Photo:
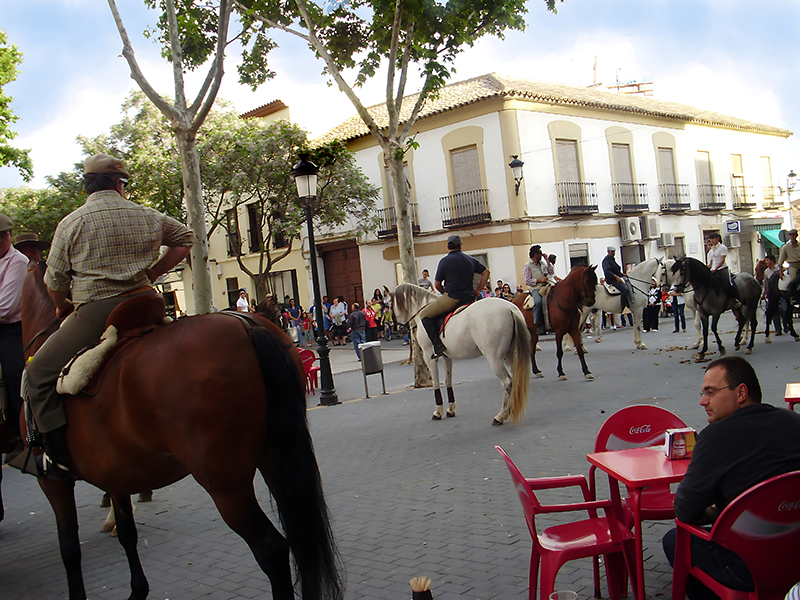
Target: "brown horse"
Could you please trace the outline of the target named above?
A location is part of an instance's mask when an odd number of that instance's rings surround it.
[[[569,334],[575,343],[585,379],[594,379],[586,364],[580,329],[582,307],[594,305],[597,282],[596,266],[576,265],[565,278],[552,287],[546,299],[551,327],[556,333],[556,353],[558,361],[558,372],[560,381],[566,379],[562,366],[563,349],[562,341],[565,334]],[[533,373],[541,377],[541,372],[536,365],[535,356],[539,335],[538,329],[533,319],[533,309],[522,308],[527,294],[517,294],[512,301],[522,312],[531,335],[531,360]]]
[[[131,573],[131,600],[143,600],[150,590],[136,549],[137,537],[129,495],[140,490],[162,488],[190,474],[209,492],[226,524],[244,539],[271,583],[273,598],[287,600],[295,598],[289,556],[292,552],[304,600],[342,597],[335,550],[316,460],[306,420],[302,365],[290,339],[269,321],[249,333],[240,319],[218,313],[182,319],[154,330],[131,344],[109,370],[98,394],[66,397],[68,446],[79,477],[111,494],[121,544],[126,552]],[[74,483],[40,478],[39,483],[55,511],[62,557],[67,573],[70,600],[86,599],[82,575]],[[25,344],[45,337],[55,315],[38,269],[30,272],[24,288],[23,317]],[[261,473],[275,500],[286,536],[282,535],[260,508],[252,486],[256,470]]]

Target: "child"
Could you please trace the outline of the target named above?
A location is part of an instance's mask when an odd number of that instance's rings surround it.
[[[302,329],[303,337],[307,342],[306,346],[310,348],[312,345],[312,337],[313,335],[312,322],[311,318],[305,310],[301,314],[300,322]]]

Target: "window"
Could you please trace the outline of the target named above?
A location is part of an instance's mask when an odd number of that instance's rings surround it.
[[[241,245],[239,235],[237,215],[236,209],[230,209],[226,211],[226,225],[228,244],[228,256],[236,256],[240,254],[241,250]]]
[[[660,179],[660,184],[673,184],[677,183],[675,173],[673,148],[667,147],[658,147],[658,163]]]
[[[732,164],[732,184],[737,187],[744,187],[744,178],[743,169],[742,156],[737,154],[731,154]]]
[[[589,266],[588,251],[588,243],[569,244],[569,252],[570,268],[571,268],[577,265]]]
[[[696,169],[698,185],[704,186],[708,185],[709,186],[713,184],[713,179],[712,174],[710,156],[708,151],[698,151],[696,157]]]
[[[249,230],[248,229],[249,244],[250,252],[259,252],[263,243],[261,228],[260,212],[256,204],[251,204],[247,206]]]
[[[281,216],[279,212],[274,212],[272,215],[271,224],[271,228],[273,244],[273,248],[276,249],[288,247],[289,243],[289,240],[285,232],[281,231]]]
[[[578,158],[578,147],[577,140],[565,139],[556,139],[556,147],[557,169],[560,182],[581,182]]]
[[[237,276],[230,278],[226,278],[226,285],[229,307],[235,307],[238,299],[238,293],[240,289]]]
[[[288,271],[272,272],[268,274],[269,286],[278,304],[288,306],[290,298],[294,298],[299,306],[303,304],[298,299],[296,270],[286,270]]]
[[[477,145],[473,145],[449,151],[450,152],[455,192],[457,194],[464,192],[470,192],[482,188],[481,182],[480,169]]]
[[[766,156],[761,156],[762,172],[762,183],[764,192],[763,195],[765,201],[770,202],[774,202],[776,196],[772,178],[770,157]]]
[[[612,146],[612,154],[614,163],[615,183],[634,183],[633,178],[630,147],[630,144],[624,144],[614,143]]]
[[[673,246],[666,248],[666,252],[667,258],[671,258],[676,259],[686,256],[685,249],[685,236],[674,236],[673,240],[674,242]]]

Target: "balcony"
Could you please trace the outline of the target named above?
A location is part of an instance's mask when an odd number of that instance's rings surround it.
[[[779,188],[771,186],[763,187],[763,208],[766,210],[786,210],[785,202],[780,197],[780,192]]]
[[[447,196],[440,198],[442,221],[442,226],[446,228],[458,227],[466,225],[485,223],[492,221],[489,209],[488,196],[488,189],[479,189]]]
[[[752,192],[752,186],[731,186],[731,190],[733,201],[733,206],[734,210],[749,210],[757,208],[756,202]]]
[[[664,212],[678,212],[690,209],[689,194],[689,188],[688,184],[663,183],[665,184],[659,184],[659,193],[661,204],[661,210]]]
[[[382,209],[378,209],[379,226],[377,234],[379,238],[393,237],[397,236],[397,221],[395,207],[389,207]],[[420,229],[418,224],[417,203],[409,203],[410,213],[411,217],[412,233],[419,233]]]
[[[615,205],[615,212],[620,213],[627,213],[642,212],[648,210],[649,206],[648,201],[648,196],[646,184],[624,183],[613,183],[612,188]]]
[[[597,200],[596,184],[583,182],[563,182],[556,184],[556,188],[558,201],[558,211],[560,215],[573,215],[590,214],[599,212]]]
[[[724,186],[722,185],[701,184],[697,186],[699,201],[699,206],[700,210],[721,210],[726,208],[726,200]]]

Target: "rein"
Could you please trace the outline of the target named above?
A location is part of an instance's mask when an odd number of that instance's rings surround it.
[[[581,312],[579,306],[582,302],[574,301],[568,298],[562,293],[560,293],[561,298],[572,304],[575,311]],[[558,290],[557,286],[553,286],[553,290],[552,297],[553,301],[559,309],[566,313],[571,312],[567,309],[566,309],[559,304],[555,296],[555,294]]]

